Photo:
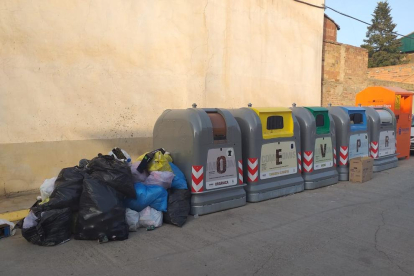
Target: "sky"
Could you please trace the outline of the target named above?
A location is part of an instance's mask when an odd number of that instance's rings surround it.
[[[337,23],[340,27],[337,37],[338,42],[360,47],[366,37],[367,25],[334,12],[326,8],[325,13]],[[330,7],[338,11],[362,20],[371,24],[372,15],[374,10],[377,5],[378,0],[325,0],[325,5]],[[393,22],[397,24],[395,31],[401,34],[406,35],[414,31],[414,0],[387,0],[392,10],[391,14],[393,18]]]

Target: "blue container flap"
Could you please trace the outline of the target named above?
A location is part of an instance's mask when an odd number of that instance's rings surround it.
[[[357,111],[365,113],[365,108],[359,107],[340,107],[343,109],[347,112],[352,111]]]
[[[365,109],[360,107],[340,107],[348,113],[351,125],[351,132],[362,131],[367,130],[367,120],[365,112]]]

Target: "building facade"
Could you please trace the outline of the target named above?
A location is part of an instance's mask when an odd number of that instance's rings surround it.
[[[319,105],[321,96],[321,74],[323,23],[323,10],[290,0],[232,0],[168,1],[155,0],[121,1],[97,0],[25,1],[3,0],[0,4],[0,63],[2,67],[0,74],[0,195],[39,188],[45,178],[56,176],[61,168],[76,165],[81,158],[92,158],[99,153],[106,153],[114,146],[124,148],[134,157],[152,148],[152,131],[154,123],[165,109],[188,108],[195,102],[200,107],[236,108],[246,106],[250,101],[255,106],[290,106],[292,102],[302,105]],[[320,6],[324,1],[306,0]]]

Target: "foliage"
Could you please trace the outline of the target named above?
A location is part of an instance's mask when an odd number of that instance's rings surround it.
[[[403,63],[404,54],[400,53],[401,41],[397,39],[397,36],[394,32],[396,25],[393,21],[391,14],[390,15],[391,9],[387,1],[379,1],[374,11],[372,22],[371,26],[368,26],[366,35],[367,39],[364,39],[364,44],[360,46],[368,50],[369,57],[368,68],[377,67],[395,65]]]

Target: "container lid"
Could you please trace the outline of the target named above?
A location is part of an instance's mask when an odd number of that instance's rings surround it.
[[[367,125],[366,112],[365,108],[359,107],[340,107],[348,113],[351,126],[350,125],[350,130],[353,132],[365,130],[367,130]]]
[[[319,107],[304,107],[311,112],[315,119],[316,123],[316,134],[328,134],[330,131],[330,123],[329,112],[327,108]]]
[[[312,112],[318,112],[323,111],[328,112],[328,109],[323,107],[304,107],[307,109]]]
[[[376,109],[380,117],[380,123],[383,124],[392,124],[393,122],[393,118],[391,114],[386,110]]]
[[[346,111],[361,111],[365,113],[365,109],[361,107],[340,107]]]
[[[213,112],[206,112],[209,117],[212,124],[213,130],[213,137],[214,143],[226,142],[227,136],[227,128],[225,120],[221,114]]]
[[[397,94],[404,95],[413,95],[413,93],[404,89],[403,89],[399,87],[384,87],[384,88],[393,92]]]
[[[294,126],[293,121],[292,112],[289,108],[279,107],[266,107],[262,108],[251,108],[258,116],[261,122],[262,126],[262,131],[263,139],[270,139],[286,137],[292,137],[294,134]]]

